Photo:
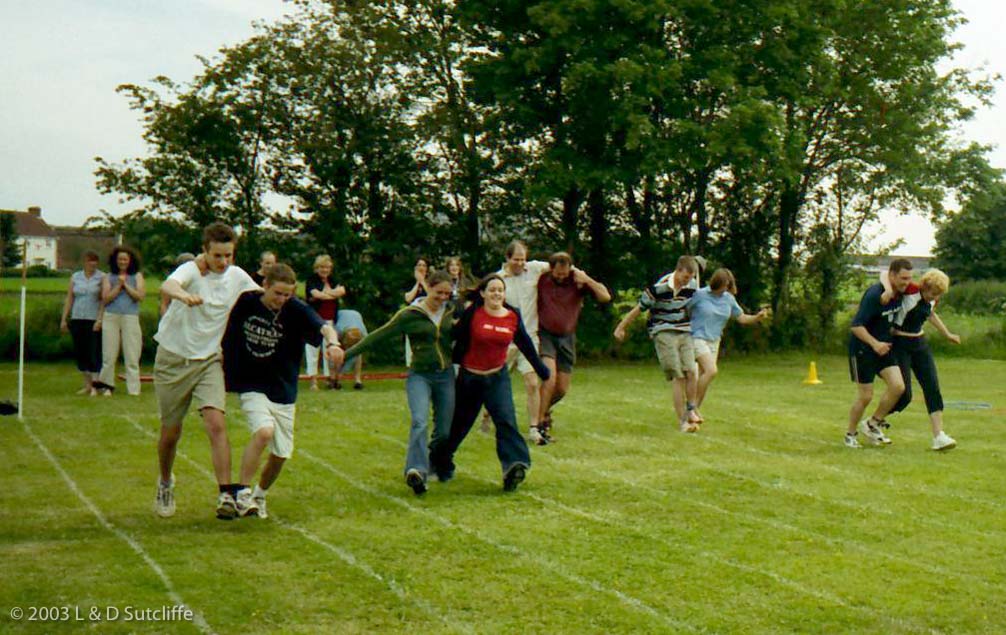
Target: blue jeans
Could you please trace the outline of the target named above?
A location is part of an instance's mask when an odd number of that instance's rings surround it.
[[[456,381],[456,403],[449,436],[442,441],[436,440],[430,445],[430,459],[436,472],[448,477],[452,475],[455,468],[453,457],[461,443],[468,434],[484,404],[495,425],[497,454],[504,474],[515,465],[530,467],[530,458],[528,446],[518,430],[510,378],[506,368],[490,375],[481,375],[470,372],[462,368]]]
[[[451,366],[442,371],[426,372],[409,371],[406,383],[406,393],[411,416],[411,424],[405,470],[416,469],[426,478],[429,471],[429,457],[427,447],[427,432],[429,411],[432,403],[434,419],[433,444],[441,443],[449,433],[455,402],[454,370]]]

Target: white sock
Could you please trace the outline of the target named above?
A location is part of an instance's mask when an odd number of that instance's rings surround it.
[[[266,494],[267,494],[267,490],[263,489],[258,485],[256,485],[253,492],[252,496],[258,498],[265,498]]]

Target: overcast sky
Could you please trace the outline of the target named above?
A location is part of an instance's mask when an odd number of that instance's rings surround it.
[[[159,74],[184,82],[201,69],[195,55],[212,56],[220,46],[239,42],[251,34],[253,20],[273,21],[289,10],[281,0],[0,0],[0,40],[4,49],[0,61],[0,209],[23,209],[39,204],[49,224],[77,225],[102,208],[114,213],[126,211],[113,196],[100,196],[94,188],[94,156],[116,161],[143,154],[142,129],[124,97],[114,91],[122,83],[143,83]],[[956,5],[970,21],[957,32],[957,39],[965,45],[956,62],[967,67],[985,66],[988,72],[1006,75],[1006,42],[1001,27],[1006,17],[1006,4],[999,0],[956,0]],[[1006,87],[1000,81],[995,107],[982,111],[960,131],[964,137],[997,146],[991,162],[1006,169]],[[925,219],[886,214],[877,241],[907,240],[899,254],[924,255],[933,247],[932,228]]]

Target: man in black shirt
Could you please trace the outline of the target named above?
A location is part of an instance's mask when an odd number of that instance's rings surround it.
[[[849,350],[850,374],[858,389],[857,397],[850,410],[848,427],[844,442],[847,447],[858,448],[857,426],[873,444],[882,445],[892,443],[882,430],[886,425],[884,418],[897,402],[904,390],[904,384],[897,362],[891,353],[892,341],[892,319],[901,306],[903,293],[912,280],[912,264],[906,259],[894,259],[889,266],[888,277],[894,293],[894,298],[885,303],[883,284],[879,282],[869,287],[862,297],[857,313],[852,322]],[[887,387],[873,415],[867,419],[859,420],[873,399],[873,381],[879,375]]]
[[[278,477],[284,462],[292,455],[294,418],[298,376],[306,342],[318,347],[324,340],[329,361],[337,368],[343,363],[343,354],[335,329],[296,296],[296,277],[290,266],[280,264],[267,268],[263,285],[264,292],[247,292],[240,297],[231,312],[222,344],[226,387],[229,392],[239,393],[242,408],[253,434],[243,455],[236,501],[239,515],[266,517],[265,497],[268,489]],[[261,455],[268,444],[271,454],[253,491],[249,486],[261,461]]]

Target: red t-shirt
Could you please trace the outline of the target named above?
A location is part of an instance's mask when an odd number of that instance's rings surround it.
[[[585,285],[581,287],[574,282],[571,275],[561,283],[557,281],[549,274],[544,274],[538,280],[538,306],[539,328],[556,335],[567,335],[575,332],[583,304],[583,297],[593,291]]]
[[[508,310],[506,316],[496,317],[489,315],[484,307],[480,307],[475,310],[471,324],[469,346],[462,361],[463,366],[470,369],[480,371],[489,371],[503,366],[506,362],[507,349],[512,342],[518,327],[518,317],[516,313]]]

